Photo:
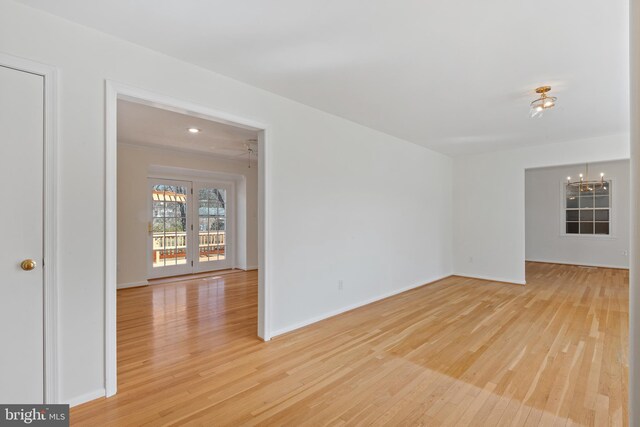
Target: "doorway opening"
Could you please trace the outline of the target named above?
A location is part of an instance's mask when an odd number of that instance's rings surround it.
[[[155,279],[229,269],[249,270],[258,268],[258,172],[257,151],[258,131],[163,109],[126,100],[118,100],[118,194],[117,198],[118,230],[117,281],[119,289],[150,284]]]
[[[608,268],[625,270],[629,268],[630,186],[629,160],[617,160],[526,169],[525,174],[525,256],[528,275],[535,275],[535,271],[557,265],[565,265],[583,272],[589,269]],[[532,277],[527,277],[527,284],[531,283]]]
[[[148,307],[139,307],[144,316],[157,314],[159,307],[175,311],[176,305],[158,304],[160,294],[166,304],[169,293],[179,299],[190,299],[193,313],[210,312],[218,316],[233,312],[224,304],[229,292],[251,299],[245,307],[253,307],[253,313],[245,314],[244,320],[252,322],[242,331],[269,340],[266,250],[268,236],[265,225],[267,214],[266,204],[267,133],[266,126],[185,102],[108,82],[107,87],[107,156],[106,344],[106,396],[115,395],[118,373],[118,342],[126,349],[127,345],[120,342],[116,324],[123,316],[115,301],[126,311],[125,318],[135,315],[139,303],[146,301]],[[135,294],[137,302],[122,298]],[[131,364],[125,364],[124,370],[129,371]]]

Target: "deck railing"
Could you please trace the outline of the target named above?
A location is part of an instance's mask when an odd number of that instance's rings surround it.
[[[186,254],[187,232],[166,233],[160,232],[153,232],[153,258],[156,263],[162,259],[184,257]],[[199,253],[204,256],[219,253],[224,253],[226,242],[226,236],[225,231],[209,232],[199,232]]]

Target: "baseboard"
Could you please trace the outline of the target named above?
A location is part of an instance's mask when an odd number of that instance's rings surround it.
[[[367,299],[363,301],[346,306],[311,318],[272,332],[269,336],[268,340],[280,335],[293,331],[318,322],[335,316],[367,305],[411,290],[437,282],[451,276],[452,275],[448,274],[443,276],[431,279],[430,280],[398,289]]]
[[[145,281],[133,282],[127,283],[117,284],[117,289],[123,289],[135,287],[148,286],[149,284],[147,280],[143,280]]]
[[[233,268],[238,270],[245,271],[252,271],[257,270],[260,268],[257,266],[237,266]]]
[[[629,270],[629,267],[621,266],[617,266],[601,264],[579,263],[574,263],[554,261],[543,260],[539,260],[527,259],[526,262],[540,263],[551,264],[565,265],[574,266],[591,267],[602,268],[616,269],[625,270]]]
[[[97,399],[102,398],[106,396],[105,389],[103,388],[76,397],[74,398],[68,399],[66,403],[73,407]]]
[[[462,273],[456,273],[452,275],[460,277],[465,278],[479,279],[487,281],[505,283],[509,284],[526,285],[526,280],[516,280],[497,277],[477,275],[466,274]]]

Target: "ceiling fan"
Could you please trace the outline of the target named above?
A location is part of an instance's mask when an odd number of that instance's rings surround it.
[[[240,157],[247,156],[248,162],[248,168],[251,168],[251,161],[258,158],[258,154],[257,139],[248,139],[246,143],[244,144],[246,152],[237,155],[236,157]]]

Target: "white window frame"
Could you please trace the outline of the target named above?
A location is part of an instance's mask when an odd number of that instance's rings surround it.
[[[617,219],[616,211],[617,212],[616,196],[617,186],[614,178],[606,178],[606,181],[611,183],[609,206],[609,234],[575,234],[566,232],[566,212],[567,208],[566,203],[566,180],[562,180],[559,185],[560,189],[560,206],[559,225],[560,237],[572,239],[590,239],[609,240],[616,239]]]

